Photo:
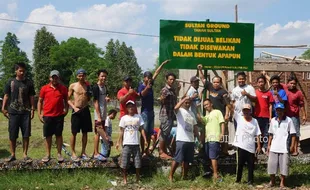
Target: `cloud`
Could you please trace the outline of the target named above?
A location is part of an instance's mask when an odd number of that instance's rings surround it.
[[[222,1],[216,0],[153,0],[160,3],[161,8],[166,14],[171,15],[188,15],[200,13],[204,13],[221,10],[222,11],[231,10],[233,11],[234,6],[237,4],[242,7],[251,9],[251,10],[266,6],[270,3],[274,2],[276,0],[263,0],[259,1],[237,0],[220,0]]]
[[[113,4],[109,6],[105,4],[96,4],[84,9],[79,10],[75,12],[64,12],[57,10],[57,8],[51,4],[35,9],[30,13],[26,21],[31,22],[59,25],[78,27],[84,28],[97,29],[109,31],[131,32],[135,33],[145,24],[145,14],[147,7],[143,4],[138,4],[131,2],[124,2],[117,4]],[[85,38],[91,42],[104,49],[109,39],[118,39],[121,41],[125,41],[128,46],[132,46],[129,41],[133,39],[126,35],[120,35],[108,33],[71,29],[47,26],[48,31],[52,32],[58,41],[65,40],[70,37]],[[28,24],[24,24],[18,29],[17,35],[22,43],[21,42],[21,47],[28,55],[30,59],[32,57],[33,41],[36,31],[43,26]]]
[[[17,2],[13,1],[9,3],[8,2],[7,8],[7,12],[8,10],[9,15],[15,15],[18,7],[17,4]]]
[[[12,23],[7,21],[0,21],[0,35],[1,37],[5,35],[6,31],[9,31],[12,26]],[[5,19],[12,19],[10,15],[6,13],[0,13],[0,18]]]
[[[297,21],[288,22],[288,23],[284,25],[276,24],[271,25],[265,28],[262,28],[259,33],[255,36],[255,43],[259,44],[263,44],[284,45],[289,45],[310,44],[310,20],[305,21],[301,21],[297,20]]]

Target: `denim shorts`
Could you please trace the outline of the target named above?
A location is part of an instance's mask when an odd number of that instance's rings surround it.
[[[146,135],[151,136],[153,134],[154,126],[154,112],[150,112],[146,113],[147,112],[142,112],[141,114],[142,120],[143,118],[144,123],[143,127],[146,134]]]
[[[194,158],[194,146],[195,146],[194,142],[189,142],[177,141],[176,144],[176,151],[174,159],[177,163],[182,163],[183,161],[188,163],[192,163]]]
[[[208,158],[211,158],[209,159],[215,160],[219,158],[220,148],[220,143],[218,142],[206,142],[205,145],[205,152]]]

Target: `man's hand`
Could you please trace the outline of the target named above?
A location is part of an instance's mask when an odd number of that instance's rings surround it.
[[[256,150],[256,154],[259,154],[261,151],[261,146],[258,146]]]
[[[179,83],[178,81],[178,84],[177,89],[180,90],[182,86],[180,81]]]
[[[153,80],[152,79],[148,79],[147,88],[150,88],[148,89],[152,88],[152,82]]]
[[[110,98],[109,97],[105,97],[106,102],[110,102]]]
[[[148,147],[148,143],[145,138],[145,144],[144,142],[146,149]]]
[[[266,155],[269,155],[270,150],[270,146],[268,146],[266,153]]]
[[[229,121],[230,117],[229,118],[229,114],[225,114],[225,117],[224,118],[226,122]]]
[[[166,60],[161,64],[166,64],[170,62],[172,60],[169,59],[167,60]]]
[[[302,125],[305,125],[307,120],[307,119],[305,115],[303,115],[302,118]]]
[[[44,124],[43,115],[41,113],[39,116],[39,120],[42,121],[40,122]]]
[[[32,109],[31,112],[31,119],[35,118],[34,117],[34,109]]]
[[[7,110],[3,109],[2,112],[4,116],[8,119],[9,119],[9,114]]]
[[[200,65],[197,65],[197,69],[200,70],[204,69],[203,68],[202,64],[198,64]]]
[[[81,110],[78,108],[73,108],[75,113],[79,112]]]
[[[130,88],[128,92],[128,94],[131,94],[135,93],[135,90],[131,88]]]
[[[116,146],[116,150],[119,150],[119,143],[117,143]]]
[[[290,148],[290,153],[293,153],[294,151],[294,146],[291,145]]]
[[[222,132],[220,135],[220,141],[224,142],[224,138],[223,140],[224,134]]]
[[[242,96],[246,96],[247,95],[247,91],[246,93],[245,89],[242,91],[241,92]]]
[[[68,109],[64,109],[64,118],[68,113]]]

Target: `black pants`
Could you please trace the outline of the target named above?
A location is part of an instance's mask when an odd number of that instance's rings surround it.
[[[247,151],[243,149],[239,148],[238,147],[237,162],[237,178],[236,182],[240,182],[242,177],[243,167],[245,164],[246,162],[248,166],[248,183],[253,183],[254,177],[254,166],[255,156],[254,154]]]

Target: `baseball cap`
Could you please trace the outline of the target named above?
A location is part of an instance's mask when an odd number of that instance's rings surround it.
[[[278,103],[275,105],[275,109],[285,109],[284,104],[280,103]]]
[[[130,100],[126,102],[126,106],[130,104],[135,105],[135,102],[131,100]]]
[[[153,75],[150,71],[146,71],[145,73],[144,71],[144,77],[152,78],[153,76]]]
[[[86,71],[83,69],[81,68],[77,70],[76,75],[81,74],[82,74],[86,75]]]
[[[58,77],[60,76],[60,75],[59,71],[56,70],[52,70],[50,73],[50,77],[51,77],[55,75]]]
[[[132,81],[132,78],[129,76],[125,76],[123,80],[126,81]]]
[[[200,81],[199,80],[199,78],[195,76],[194,76],[190,78],[190,82]]]
[[[251,111],[251,105],[249,104],[244,104],[243,107],[243,109],[250,109]]]

